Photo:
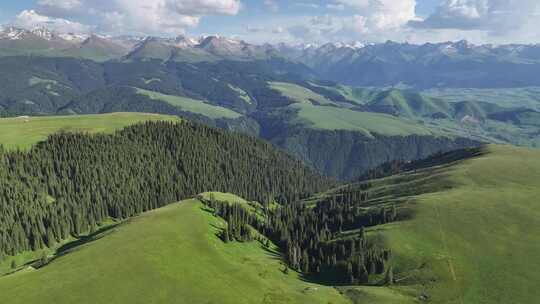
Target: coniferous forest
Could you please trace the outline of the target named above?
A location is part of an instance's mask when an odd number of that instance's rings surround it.
[[[229,133],[194,123],[151,122],[133,126],[109,135],[95,135],[64,133],[53,135],[27,152],[15,151],[6,151],[0,147],[0,254],[12,255],[25,250],[34,250],[50,246],[69,237],[97,229],[100,224],[109,219],[124,219],[206,191],[219,191],[235,193],[250,200],[265,202],[280,198],[288,202],[293,202],[333,186],[333,182],[314,173],[297,161],[264,142],[247,136]]]
[[[393,269],[389,263],[391,252],[380,239],[368,237],[364,230],[365,228],[408,219],[411,215],[410,210],[402,209],[395,205],[383,206],[371,208],[365,205],[369,198],[370,183],[345,186],[335,193],[319,201],[314,205],[299,201],[293,202],[282,201],[279,207],[270,208],[266,203],[264,207],[264,216],[256,216],[238,204],[231,205],[225,202],[219,202],[212,198],[203,200],[216,214],[227,221],[227,226],[222,232],[221,237],[224,242],[238,241],[243,242],[253,240],[253,228],[275,243],[283,253],[286,262],[289,267],[311,278],[329,284],[371,284],[370,275],[379,275],[376,283],[393,284]],[[347,236],[342,235],[346,230],[350,234]]]

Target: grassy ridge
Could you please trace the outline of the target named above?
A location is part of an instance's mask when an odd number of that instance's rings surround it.
[[[201,100],[197,100],[185,97],[164,94],[156,92],[146,90],[137,88],[137,93],[143,95],[147,96],[152,99],[164,101],[170,104],[179,108],[184,111],[203,115],[213,119],[226,118],[231,119],[235,119],[240,117],[242,115],[229,109],[214,105],[208,104]]]
[[[501,146],[490,146],[483,157],[471,159],[453,166],[439,168],[427,174],[408,174],[378,181],[378,187],[373,190],[386,199],[396,196],[401,200],[412,194],[411,190],[433,192],[410,197],[417,213],[414,220],[391,224],[371,233],[381,233],[388,241],[395,255],[395,267],[400,274],[397,278],[404,290],[415,289],[414,295],[424,294],[429,296],[433,303],[528,303],[540,297],[540,291],[536,287],[540,279],[540,264],[536,261],[540,253],[540,225],[538,221],[540,214],[540,152],[531,150]]]
[[[313,102],[324,105],[333,104],[335,103],[323,96],[314,92],[307,88],[292,83],[278,82],[270,82],[269,84],[272,89],[279,91],[283,95],[295,102],[303,104],[313,104]]]
[[[139,122],[164,120],[175,121],[179,119],[172,116],[138,113],[111,113],[113,114],[89,115],[57,116],[45,117],[26,117],[8,118],[0,119],[0,144],[9,149],[27,149],[38,142],[44,140],[51,134],[61,131],[77,132],[98,133],[108,133]]]
[[[24,272],[0,278],[0,303],[194,303],[348,303],[335,289],[307,283],[301,280],[296,273],[283,274],[279,258],[274,253],[265,251],[259,243],[223,243],[216,235],[224,223],[202,209],[202,204],[195,200],[187,200],[140,216],[119,227],[112,233],[52,262],[43,268]]]
[[[438,133],[415,123],[404,119],[400,119],[389,115],[366,112],[360,112],[342,108],[316,106],[305,104],[294,104],[289,107],[298,110],[298,114],[294,123],[302,124],[316,129],[333,130],[344,130],[359,131],[370,137],[374,134],[393,136],[420,135],[442,135]]]

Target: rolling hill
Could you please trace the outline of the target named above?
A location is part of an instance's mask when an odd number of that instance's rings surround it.
[[[108,229],[102,229],[77,246],[66,246],[71,249],[49,257],[51,261],[42,268],[22,267],[20,271],[0,278],[0,302],[5,303],[31,303],[38,300],[59,303],[93,303],[107,301],[126,303],[166,302],[171,303],[373,303],[434,303],[438,304],[485,303],[527,303],[540,295],[535,287],[540,273],[534,260],[540,253],[537,219],[540,209],[537,202],[540,174],[539,151],[505,146],[486,146],[463,159],[450,153],[433,159],[432,165],[385,178],[360,183],[367,186],[370,199],[361,204],[367,210],[395,204],[399,210],[409,210],[413,216],[396,221],[367,228],[365,232],[369,238],[382,240],[392,251],[393,284],[373,284],[369,286],[337,286],[321,285],[320,280],[303,277],[294,271],[284,272],[281,257],[275,245],[256,240],[249,242],[223,242],[218,236],[226,224],[195,198],[149,212]],[[204,196],[252,208],[262,208],[232,194],[207,192]],[[357,230],[345,230],[336,235],[337,239],[347,239],[357,234]],[[314,196],[316,201],[342,192],[340,188]]]
[[[537,218],[540,213],[540,205],[538,201],[540,173],[539,151],[505,146],[488,146],[483,149],[480,155],[466,160],[374,181],[371,189],[372,201],[366,204],[394,202],[413,209],[416,213],[412,220],[389,224],[370,230],[370,234],[382,236],[393,250],[393,265],[397,272],[395,289],[426,299],[433,303],[527,303],[540,296],[536,284],[540,279],[538,263],[533,262],[540,253]]]
[[[164,115],[137,113],[110,113],[112,114],[92,115],[74,115],[68,116],[36,117],[24,116],[13,118],[0,118],[0,144],[9,149],[28,149],[37,142],[45,140],[48,136],[61,131],[71,132],[92,133],[111,133],[115,131],[134,124],[146,121],[179,121],[178,117]]]
[[[303,282],[296,273],[285,274],[281,271],[283,267],[275,252],[265,250],[259,242],[224,244],[216,235],[224,223],[202,209],[203,205],[195,200],[188,200],[147,213],[118,226],[111,232],[56,259],[46,266],[36,270],[29,270],[0,278],[0,303],[32,303],[36,302],[57,303],[100,303],[104,302],[125,303],[317,303],[349,303],[335,289]]]

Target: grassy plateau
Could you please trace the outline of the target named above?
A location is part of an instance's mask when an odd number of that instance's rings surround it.
[[[159,121],[164,120],[173,121],[177,121],[178,117],[154,114],[134,113],[113,113],[111,114],[89,115],[57,116],[43,117],[29,117],[25,116],[13,118],[6,118],[0,119],[0,142],[6,149],[28,149],[37,142],[45,140],[50,135],[60,131],[75,132],[98,133],[110,133],[123,128],[127,126],[146,121]]]

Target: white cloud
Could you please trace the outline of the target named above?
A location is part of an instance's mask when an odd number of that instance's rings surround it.
[[[316,9],[320,8],[320,5],[315,3],[305,2],[301,2],[293,4],[297,7],[305,8],[310,9]]]
[[[234,15],[241,10],[241,0],[38,0],[36,10],[38,14],[58,18],[75,18],[94,25],[98,30],[113,33],[124,33],[128,32],[150,34],[173,34],[182,33],[187,28],[194,27],[198,25],[202,17],[215,14]]]
[[[395,29],[401,27],[409,22],[409,21],[417,19],[415,11],[416,5],[416,0],[401,0],[397,1],[393,0],[340,0],[341,4],[350,5],[358,9],[357,15],[364,17],[366,21],[365,25],[369,30],[374,32],[378,31]]]
[[[344,16],[328,14],[309,18],[307,22],[299,23],[289,26],[289,33],[295,38],[306,42],[315,41],[321,43],[328,41],[351,40],[381,40],[396,32],[401,32],[411,20],[419,20],[415,12],[416,0],[335,0],[325,6],[333,10],[344,11],[349,10],[352,14]]]
[[[330,3],[332,4],[327,4],[326,7],[327,8],[331,10],[334,10],[341,11],[345,10],[345,5],[341,4],[336,4]]]
[[[483,30],[495,33],[502,33],[522,28],[533,19],[536,19],[540,4],[539,0],[444,0],[433,14],[421,22],[412,22],[411,25],[418,27],[440,29]]]
[[[309,0],[291,1],[286,5],[280,0],[257,0],[260,9],[256,13],[267,13],[266,17],[243,17],[247,24],[235,22],[220,24],[210,31],[228,35],[243,35],[243,39],[255,42],[331,42],[357,40],[371,42],[379,42],[388,40],[420,42],[466,39],[479,43],[540,42],[540,0],[435,0],[441,3],[431,15],[422,20],[416,14],[416,3],[424,0],[331,0],[321,1]],[[37,0],[33,10],[25,11],[18,16],[16,22],[26,27],[45,26],[72,31],[79,29],[86,31],[90,29],[100,32],[112,34],[175,35],[197,27],[204,16],[217,15],[236,15],[243,9],[242,0]],[[254,6],[248,5],[246,10]]]
[[[175,9],[175,12],[181,15],[195,15],[197,16],[215,14],[223,14],[234,15],[238,13],[240,9],[241,5],[240,0],[163,0],[161,1],[153,1],[156,2],[165,2],[165,4]]]
[[[37,2],[39,6],[48,7],[54,7],[65,10],[72,10],[76,8],[78,8],[82,6],[82,4],[81,0],[40,0]]]
[[[32,29],[38,27],[46,27],[52,30],[63,33],[74,32],[80,33],[83,32],[88,32],[92,29],[90,27],[77,22],[72,21],[60,18],[53,18],[39,14],[33,10],[24,10],[18,15],[16,17],[13,23],[13,25],[23,28]]]

